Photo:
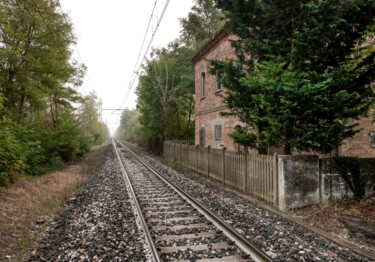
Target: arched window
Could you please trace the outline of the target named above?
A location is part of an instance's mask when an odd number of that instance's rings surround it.
[[[216,76],[216,90],[221,90],[221,72],[219,71],[217,71]]]
[[[205,144],[205,128],[203,127],[201,127],[199,131],[199,142],[200,146],[203,146],[204,148]]]
[[[204,97],[205,95],[205,72],[202,72],[201,75],[201,96]]]

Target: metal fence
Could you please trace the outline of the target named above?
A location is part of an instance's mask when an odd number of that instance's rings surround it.
[[[216,149],[212,148],[173,142],[164,142],[164,157],[172,161],[175,161],[201,175],[220,181],[224,184],[243,191],[247,193],[251,193],[267,201],[273,203],[276,207],[278,204],[278,169],[277,154],[271,155],[264,155],[241,153],[232,152],[225,149]]]

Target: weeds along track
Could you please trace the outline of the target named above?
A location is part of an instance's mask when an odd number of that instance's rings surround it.
[[[138,213],[143,225],[146,239],[150,247],[152,255],[154,261],[272,261],[269,257],[242,237],[215,215],[173,184],[147,164],[135,153],[117,139],[113,144],[123,170],[124,178],[133,192]]]

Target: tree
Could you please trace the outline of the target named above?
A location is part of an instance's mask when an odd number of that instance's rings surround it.
[[[135,131],[139,132],[148,148],[153,150],[161,146],[162,141],[168,139],[193,139],[194,135],[194,95],[195,91],[194,86],[194,67],[190,59],[197,50],[206,41],[224,24],[221,13],[214,5],[213,0],[195,0],[195,4],[186,18],[180,19],[182,28],[180,37],[168,45],[168,47],[154,50],[150,59],[144,67],[136,92],[138,96],[137,107],[139,114],[138,120],[141,127],[135,129],[129,128],[130,123],[137,125],[138,121],[131,121],[127,119],[129,111],[124,111],[121,125],[116,134],[128,138],[128,135]]]
[[[180,23],[182,28],[181,35],[181,39],[187,46],[191,47],[194,51],[201,47],[204,42],[211,38],[214,34],[220,27],[224,25],[223,20],[223,16],[221,12],[216,8],[213,0],[194,0],[195,4],[192,8],[187,17],[180,19]]]
[[[95,92],[91,92],[90,94],[82,98],[81,103],[77,111],[78,122],[80,133],[81,131],[81,136],[86,138],[89,142],[87,143],[90,145],[95,145],[100,144],[107,139],[108,135],[107,128],[104,124],[100,122],[100,110],[98,101]]]
[[[169,49],[154,50],[152,58],[144,68],[145,72],[140,78],[140,83],[137,89],[138,100],[137,107],[140,113],[139,122],[147,129],[150,136],[158,140],[162,141],[166,139],[181,138],[185,136],[191,136],[192,122],[192,116],[194,105],[194,100],[192,95],[194,88],[194,81],[193,76],[190,71],[192,67],[183,62],[186,60],[185,51],[185,47],[181,47],[177,42],[169,44]]]
[[[58,119],[58,106],[68,102],[76,102],[76,94],[71,86],[79,85],[85,69],[70,59],[71,53],[69,46],[75,41],[72,31],[72,27],[67,17],[56,10],[58,5],[57,1],[35,0],[22,1],[18,0],[1,1],[0,8],[0,44],[0,90],[7,99],[4,105],[9,117],[14,121],[20,124],[27,115],[27,111],[45,110],[49,106],[52,121],[55,126]]]
[[[330,152],[339,146],[345,138],[351,137],[358,132],[357,126],[349,123],[351,119],[356,119],[366,114],[375,97],[370,85],[374,81],[375,75],[374,50],[365,53],[361,51],[366,40],[365,33],[369,25],[373,24],[375,7],[374,1],[340,1],[336,0],[326,1],[274,1],[216,0],[217,6],[222,9],[230,24],[231,31],[241,39],[232,42],[236,55],[235,59],[223,61],[213,61],[213,73],[220,70],[223,83],[227,90],[224,99],[231,111],[223,115],[235,115],[248,125],[244,129],[232,133],[235,142],[256,149],[261,153],[266,153],[266,146],[283,146],[285,154],[290,154],[293,149],[304,151]]]
[[[100,129],[107,131],[98,118],[97,105],[94,94],[82,99],[75,89],[82,84],[82,80],[85,70],[85,66],[77,63],[71,56],[72,52],[70,48],[75,40],[70,20],[68,16],[59,11],[57,0],[2,0],[0,4],[0,173],[0,185],[13,181],[16,176],[24,174],[33,175],[40,175],[61,166],[64,161],[72,160],[103,140]]]
[[[140,134],[138,134],[140,126],[139,119],[139,112],[135,109],[132,110],[126,109],[121,114],[120,126],[116,132],[116,137],[119,137],[124,139],[128,141],[135,142],[139,139]]]

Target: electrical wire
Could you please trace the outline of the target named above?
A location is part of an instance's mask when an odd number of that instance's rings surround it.
[[[144,37],[142,43],[134,68],[128,85],[128,89],[131,84],[132,84],[133,80],[133,78],[136,78],[137,66],[142,53],[143,48],[145,43],[150,26],[151,24],[152,26],[152,19],[157,6],[157,0],[155,0],[155,1],[148,24]],[[126,97],[126,95],[127,97],[126,92],[122,100],[121,101],[120,105],[122,105],[125,103]],[[121,109],[121,106],[120,107]]]
[[[131,90],[132,89],[136,79],[136,77],[133,78],[133,75],[136,75],[140,70],[143,63],[146,58],[146,57],[154,39],[159,27],[167,9],[170,2],[170,0],[167,0],[165,4],[162,12],[159,18],[158,17],[156,28],[153,30],[151,39],[150,40],[141,62],[138,67],[138,70],[134,70],[129,85],[126,90],[125,93],[125,95],[119,107],[120,108],[122,108],[126,101]],[[118,116],[117,123],[119,123],[119,117]],[[152,20],[153,14],[153,13],[152,13],[151,18]],[[155,5],[154,8],[155,10]]]

